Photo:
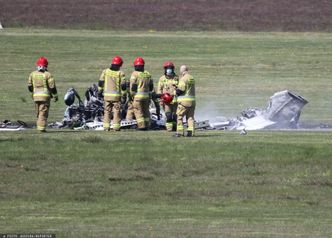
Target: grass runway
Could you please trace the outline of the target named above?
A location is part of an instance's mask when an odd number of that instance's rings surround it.
[[[244,136],[232,131],[200,131],[195,138],[173,138],[165,131],[154,131],[143,133],[128,130],[116,134],[112,133],[60,130],[54,130],[42,135],[32,129],[18,133],[0,132],[0,233],[55,233],[59,237],[306,237],[332,237],[332,180],[331,176],[332,136],[331,132],[318,132],[256,131]],[[263,107],[274,92],[285,89],[296,91],[309,101],[301,116],[301,121],[313,123],[332,123],[332,103],[329,99],[331,85],[332,33],[258,33],[192,32],[130,32],[32,29],[7,29],[0,33],[1,52],[0,77],[0,119],[34,121],[33,104],[26,88],[27,77],[34,68],[34,62],[41,55],[48,57],[50,62],[50,70],[55,76],[61,100],[51,106],[50,121],[61,120],[65,106],[61,99],[68,87],[73,86],[83,95],[84,90],[99,78],[102,69],[106,67],[115,54],[123,55],[125,74],[130,75],[133,59],[139,55],[145,58],[149,70],[156,81],[162,73],[161,64],[166,60],[172,59],[178,68],[180,64],[188,64],[197,80],[198,114],[236,116],[242,109],[253,106]]]

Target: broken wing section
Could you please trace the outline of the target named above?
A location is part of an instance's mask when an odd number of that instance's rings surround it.
[[[237,129],[255,130],[262,129],[297,129],[302,108],[309,102],[302,97],[294,93],[286,90],[275,93],[272,97],[271,95],[267,108],[263,110],[256,110],[255,114],[256,115],[250,118],[242,118]],[[241,115],[246,115],[250,113],[244,111]]]

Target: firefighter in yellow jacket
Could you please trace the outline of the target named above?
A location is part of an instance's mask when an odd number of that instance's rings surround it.
[[[149,108],[151,92],[154,90],[153,81],[149,72],[145,71],[144,68],[145,62],[143,58],[139,57],[135,59],[134,64],[135,71],[132,74],[130,80],[130,94],[133,95],[133,104],[135,117],[138,125],[138,130],[148,130],[150,123],[150,115]]]
[[[183,64],[180,68],[180,74],[181,78],[180,78],[178,86],[176,90],[176,93],[178,97],[177,120],[177,131],[176,136],[179,137],[184,135],[183,120],[185,116],[187,121],[188,127],[186,136],[190,137],[194,135],[195,128],[194,127],[194,123],[195,101],[195,81],[193,77],[188,73],[188,67]]]
[[[53,76],[49,73],[47,69],[48,65],[48,61],[45,57],[41,57],[36,61],[37,66],[37,70],[31,73],[28,80],[28,89],[32,94],[35,105],[37,116],[37,129],[41,132],[46,132],[46,128],[47,120],[49,112],[50,104],[50,99],[53,98],[54,102],[58,101],[58,97],[55,82]]]
[[[179,78],[175,73],[174,71],[175,67],[173,63],[170,61],[168,61],[163,64],[164,70],[164,75],[160,78],[158,83],[157,94],[163,94],[167,93],[171,95],[174,99],[169,103],[163,100],[161,100],[161,106],[162,106],[165,113],[166,119],[166,127],[167,131],[177,130],[176,129],[176,114],[177,106],[176,87],[178,86]]]
[[[98,89],[100,94],[103,93],[104,97],[104,115],[103,126],[105,131],[110,131],[110,123],[113,111],[113,122],[112,126],[114,131],[119,131],[121,124],[121,98],[126,89],[126,84],[125,75],[120,69],[123,63],[121,56],[117,56],[112,59],[111,67],[103,70],[98,83]]]

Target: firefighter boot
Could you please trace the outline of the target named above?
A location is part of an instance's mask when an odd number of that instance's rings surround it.
[[[192,131],[187,131],[186,137],[192,137],[193,135]]]

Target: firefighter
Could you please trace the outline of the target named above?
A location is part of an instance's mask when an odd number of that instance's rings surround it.
[[[135,70],[132,74],[130,80],[130,93],[133,97],[133,101],[134,113],[138,126],[138,130],[148,130],[150,123],[150,114],[149,110],[150,98],[152,92],[154,88],[152,79],[150,73],[144,70],[145,62],[143,58],[137,57],[134,62],[134,66]]]
[[[120,69],[123,63],[123,59],[119,56],[115,56],[112,60],[110,67],[104,70],[101,75],[99,80],[98,85],[99,94],[103,93],[104,97],[104,114],[103,127],[105,131],[110,131],[110,123],[113,111],[113,131],[120,131],[121,115],[121,98],[126,89],[126,82],[125,75]]]
[[[48,65],[48,61],[46,57],[41,57],[36,61],[37,70],[32,72],[29,77],[28,82],[28,89],[32,94],[35,105],[37,116],[37,129],[41,132],[46,132],[46,125],[48,117],[50,105],[50,99],[53,98],[54,102],[58,101],[57,89],[56,88],[55,81],[52,75],[47,71]]]
[[[188,73],[188,67],[183,64],[180,68],[180,74],[181,78],[180,78],[178,86],[176,90],[176,93],[178,97],[178,106],[176,114],[177,116],[177,131],[175,135],[177,137],[183,136],[184,134],[183,120],[185,116],[186,118],[188,127],[186,136],[190,137],[194,135],[195,128],[194,127],[194,123],[195,101],[195,81],[193,77]]]
[[[173,97],[173,99],[170,103],[165,100],[161,100],[161,105],[165,113],[166,119],[166,127],[167,131],[175,131],[176,129],[176,112],[177,106],[176,87],[178,86],[179,78],[175,73],[174,71],[175,67],[173,63],[170,61],[166,61],[163,66],[164,70],[164,75],[160,78],[158,83],[157,94],[165,94],[167,93]]]

